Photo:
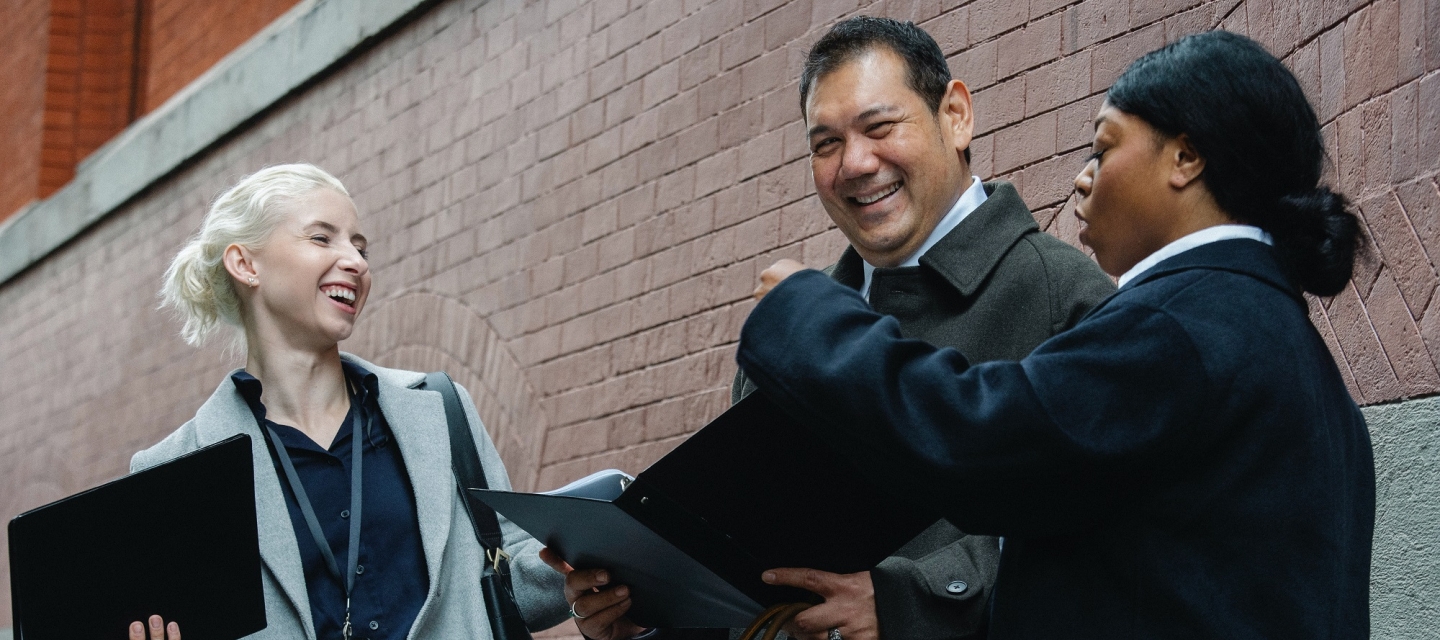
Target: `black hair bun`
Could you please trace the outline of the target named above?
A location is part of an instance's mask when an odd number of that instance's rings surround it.
[[[1352,275],[1355,256],[1360,246],[1360,223],[1345,197],[1322,185],[1308,191],[1282,196],[1277,204],[1277,219],[1285,229],[1276,229],[1277,248],[1282,254],[1296,282],[1304,291],[1320,296],[1331,296],[1340,292]]]

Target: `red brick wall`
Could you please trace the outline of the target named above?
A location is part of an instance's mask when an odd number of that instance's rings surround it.
[[[123,129],[135,116],[132,87],[135,70],[136,0],[53,0],[51,4],[49,50],[46,72],[45,108],[39,196],[49,196],[70,181],[79,162]]]
[[[241,2],[209,0],[198,2],[190,0],[146,0],[149,43],[148,52],[151,57],[144,90],[143,113],[155,109],[233,50],[296,4],[300,0],[248,0]]]
[[[0,32],[7,44],[0,56],[0,164],[7,168],[0,176],[0,221],[33,199],[47,197],[71,181],[78,163],[139,117],[157,107],[299,1],[271,0],[238,3],[167,0],[18,0],[5,10]]]
[[[1074,241],[1069,186],[1089,139],[1088,123],[1107,86],[1131,58],[1181,35],[1221,25],[1256,36],[1294,67],[1321,114],[1335,160],[1328,176],[1359,202],[1376,242],[1351,287],[1333,299],[1312,301],[1313,316],[1359,401],[1369,404],[1440,391],[1440,309],[1434,308],[1440,240],[1440,113],[1440,4],[1431,1],[1325,3],[1240,1],[978,0],[969,3],[715,0],[481,2],[458,0],[441,5],[142,196],[0,290],[0,496],[0,518],[123,473],[130,452],[154,442],[190,416],[232,364],[217,347],[191,350],[174,337],[179,325],[153,308],[164,263],[197,225],[208,200],[241,175],[274,162],[304,160],[327,166],[351,187],[371,237],[376,290],[349,349],[392,366],[449,370],[472,391],[519,487],[548,488],[607,465],[638,471],[726,406],[736,338],[759,270],[781,256],[823,266],[844,246],[812,195],[794,79],[807,46],[832,22],[857,10],[917,20],[939,38],[956,73],[975,90],[980,134],[974,144],[975,172],[1014,181],[1049,232]],[[0,593],[0,624],[10,601]]]
[[[16,0],[9,2],[4,21],[0,21],[0,41],[6,44],[0,51],[0,115],[0,186],[0,221],[37,197],[40,172],[41,136],[44,114],[46,52],[48,44],[48,0]]]

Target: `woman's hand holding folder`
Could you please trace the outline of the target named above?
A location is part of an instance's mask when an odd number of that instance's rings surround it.
[[[566,576],[565,598],[571,605],[571,612],[582,635],[593,640],[626,640],[648,631],[636,625],[624,617],[631,605],[628,588],[622,584],[606,588],[609,581],[609,574],[605,569],[576,570],[551,550],[546,548],[539,551],[540,558],[556,571]]]
[[[181,640],[181,634],[177,623],[172,621],[166,625],[160,615],[151,615],[148,620],[148,635],[146,625],[139,621],[132,622],[129,629],[129,640]]]

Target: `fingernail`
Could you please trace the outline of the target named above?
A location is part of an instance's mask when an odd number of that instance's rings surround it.
[[[776,573],[769,571],[762,573],[762,580],[767,583],[771,583],[775,581],[776,577]]]
[[[136,621],[137,622],[132,622],[131,629],[132,633],[141,633],[144,631],[144,627],[140,622]]]
[[[615,592],[618,597],[623,598],[628,596],[628,588],[624,586],[616,588]]]
[[[603,584],[608,583],[609,576],[607,571],[601,571],[597,573],[596,579],[599,583]]]

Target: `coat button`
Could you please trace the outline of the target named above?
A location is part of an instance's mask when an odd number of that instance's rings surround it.
[[[365,569],[363,565],[357,565],[356,570],[356,575],[363,574]]]
[[[962,594],[968,589],[968,585],[966,582],[957,580],[950,583],[946,587],[946,591],[952,594]]]
[[[371,620],[368,625],[371,630],[378,630],[379,626],[378,621]]]
[[[349,510],[342,510],[340,513],[340,517],[343,519],[348,519],[348,518],[350,514]]]

